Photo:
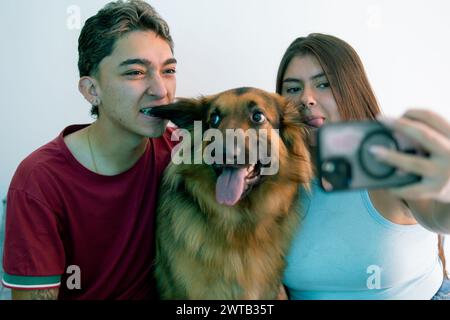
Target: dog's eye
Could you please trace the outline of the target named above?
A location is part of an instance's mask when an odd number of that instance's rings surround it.
[[[260,124],[264,123],[266,119],[265,115],[261,112],[259,111],[257,111],[252,114],[251,119],[252,121],[258,124]]]
[[[210,121],[212,127],[218,127],[219,123],[220,125],[221,120],[221,116],[217,113],[213,113],[211,116]]]

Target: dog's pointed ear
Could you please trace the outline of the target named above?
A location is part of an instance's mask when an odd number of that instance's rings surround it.
[[[281,136],[286,146],[290,151],[296,155],[302,155],[304,152],[304,146],[307,145],[307,139],[310,133],[306,126],[302,121],[300,112],[296,106],[291,102],[284,100],[283,105],[284,103],[281,122]]]
[[[310,154],[307,146],[308,144],[309,136],[311,133],[307,126],[303,123],[301,114],[298,108],[293,103],[285,101],[281,121],[280,136],[289,152],[289,154],[291,165],[287,171],[287,175],[299,182],[309,191],[309,183],[313,176],[313,167],[312,167]]]
[[[208,103],[208,99],[205,97],[201,97],[197,99],[185,98],[179,98],[176,102],[166,105],[151,108],[149,113],[153,116],[169,120],[173,123],[180,128],[189,129],[194,125],[194,121],[204,121],[205,116]]]

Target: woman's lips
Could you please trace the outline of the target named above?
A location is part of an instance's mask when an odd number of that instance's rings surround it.
[[[325,118],[321,117],[307,117],[304,122],[308,125],[315,128],[319,128],[319,127],[323,126],[324,122],[325,122]]]

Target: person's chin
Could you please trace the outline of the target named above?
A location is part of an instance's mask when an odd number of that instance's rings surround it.
[[[145,136],[151,138],[156,138],[161,137],[164,133],[166,129],[168,122],[167,120],[162,120],[158,119],[160,120],[158,121],[151,126],[151,127],[146,130],[146,132]]]

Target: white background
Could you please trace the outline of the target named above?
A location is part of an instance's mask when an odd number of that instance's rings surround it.
[[[441,0],[200,0],[155,0],[150,2],[170,24],[175,44],[175,55],[179,62],[177,96],[194,96],[212,93],[239,86],[253,86],[273,91],[278,64],[284,51],[294,38],[313,32],[329,33],[341,37],[352,45],[360,55],[385,114],[398,116],[409,106],[422,106],[436,110],[450,118],[446,96],[449,90],[450,58],[450,1]],[[57,136],[63,128],[70,124],[91,122],[88,105],[77,91],[77,41],[80,30],[75,22],[79,11],[80,26],[90,16],[96,13],[107,1],[94,0],[1,0],[0,5],[1,62],[0,91],[0,153],[0,198],[4,197],[13,174],[20,161],[35,149]]]
[[[450,1],[446,0],[155,0],[150,2],[169,23],[175,43],[175,54],[178,61],[178,96],[194,96],[213,93],[240,86],[253,86],[273,91],[278,64],[286,48],[296,37],[318,32],[333,34],[349,42],[361,56],[378,99],[386,115],[398,116],[410,106],[420,106],[436,110],[450,119],[450,112],[448,100],[450,67]],[[54,138],[69,124],[91,122],[90,107],[77,91],[77,41],[81,26],[87,18],[96,13],[107,1],[98,0],[1,0],[0,5],[0,120],[0,199],[4,198],[13,174],[20,161],[35,149]]]

